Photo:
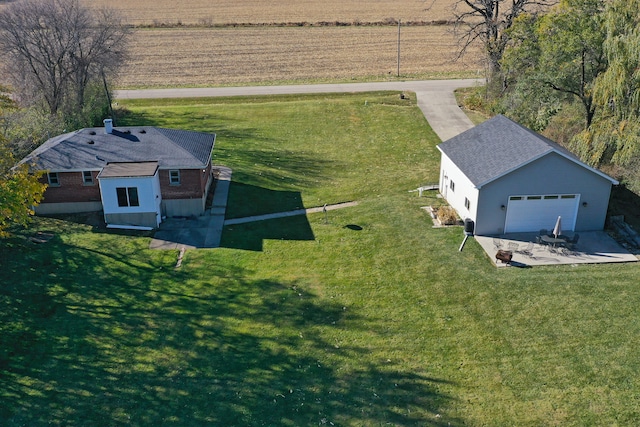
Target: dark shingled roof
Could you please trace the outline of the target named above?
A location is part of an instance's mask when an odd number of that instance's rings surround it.
[[[560,145],[502,115],[498,115],[438,145],[438,149],[454,162],[458,167],[477,188],[489,183],[502,176],[550,153],[556,153],[602,176],[616,184],[617,182],[605,174],[581,162],[577,157]]]
[[[55,137],[50,139],[27,156],[22,162],[35,163],[35,168],[59,172],[64,171],[95,170],[103,168],[107,163],[122,162],[136,162],[157,161],[160,169],[194,169],[207,167],[215,142],[216,134],[142,126],[114,127],[112,134],[106,134],[104,128],[87,128]]]

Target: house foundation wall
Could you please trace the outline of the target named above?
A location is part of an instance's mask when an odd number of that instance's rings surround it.
[[[205,208],[206,198],[185,199],[162,199],[162,211],[164,216],[171,217],[180,217],[199,216],[204,214]]]
[[[112,213],[104,215],[106,224],[121,225],[141,226],[154,228],[158,228],[157,216],[157,212],[138,212],[136,213]]]
[[[91,202],[80,202],[42,203],[35,207],[36,214],[41,215],[68,214],[76,213],[93,212],[102,211],[102,205],[101,201],[93,201]]]

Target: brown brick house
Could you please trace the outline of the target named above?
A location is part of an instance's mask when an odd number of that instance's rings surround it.
[[[215,141],[215,134],[143,126],[113,127],[108,118],[104,128],[87,128],[51,138],[21,161],[33,164],[36,169],[48,171],[44,178],[48,184],[42,203],[36,207],[36,213],[47,214],[104,211],[107,224],[156,227],[164,216],[196,216],[204,213],[207,194],[213,180],[211,156]]]

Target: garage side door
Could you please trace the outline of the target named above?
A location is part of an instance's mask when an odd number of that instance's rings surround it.
[[[573,194],[571,195],[541,195],[519,196],[511,196],[508,203],[506,216],[505,233],[524,232],[538,231],[542,228],[552,230],[556,222],[558,216],[562,216],[562,229],[565,231],[574,231],[576,221],[580,194]]]

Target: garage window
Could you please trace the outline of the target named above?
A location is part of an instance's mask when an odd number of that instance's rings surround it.
[[[451,191],[455,192],[455,184],[453,180],[450,181],[450,186],[449,184]]]
[[[465,200],[464,204],[466,209],[469,210],[470,210],[470,201],[465,196]]]

